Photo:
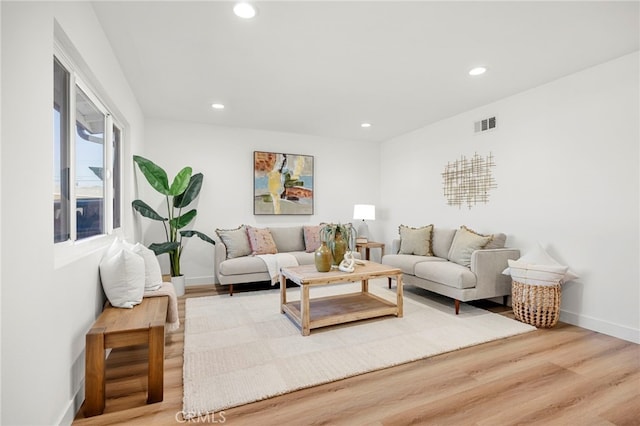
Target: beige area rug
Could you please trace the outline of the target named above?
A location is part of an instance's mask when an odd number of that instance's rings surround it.
[[[450,351],[535,330],[532,326],[462,303],[460,315],[454,315],[453,301],[407,285],[404,294],[404,318],[386,317],[312,330],[310,336],[303,337],[298,327],[286,316],[279,312],[279,290],[265,291],[186,299],[184,357],[184,416],[190,417],[218,411],[316,385],[424,358]],[[311,297],[359,291],[359,283],[311,288]],[[395,299],[395,287],[391,290],[386,289],[386,279],[370,281],[370,291],[391,301]],[[288,301],[299,299],[299,288],[287,288]]]

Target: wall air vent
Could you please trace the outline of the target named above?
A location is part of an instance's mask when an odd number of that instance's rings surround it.
[[[480,133],[495,129],[497,125],[496,116],[488,118],[475,122],[474,125],[474,132],[476,133]]]

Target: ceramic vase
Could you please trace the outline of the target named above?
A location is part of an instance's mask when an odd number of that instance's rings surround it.
[[[333,260],[333,264],[338,265],[343,261],[344,255],[347,250],[347,242],[343,239],[342,234],[338,232],[335,236],[332,246],[332,251],[331,249]]]
[[[326,272],[330,271],[332,262],[332,255],[330,250],[325,241],[323,241],[320,246],[315,250],[314,255],[316,269],[320,272]]]

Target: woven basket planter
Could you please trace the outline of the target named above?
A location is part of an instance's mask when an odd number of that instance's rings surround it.
[[[548,328],[556,325],[559,318],[559,310],[561,299],[561,287],[559,283],[550,286],[532,285],[519,282],[514,280],[512,283],[512,305],[515,318],[520,321],[534,326],[540,328]]]

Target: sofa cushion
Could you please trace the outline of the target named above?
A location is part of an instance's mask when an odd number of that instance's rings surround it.
[[[304,240],[305,248],[306,252],[310,253],[315,251],[321,245],[320,234],[320,230],[324,227],[321,225],[316,226],[304,226],[303,229]]]
[[[242,225],[235,229],[226,230],[220,229],[216,229],[216,232],[225,246],[227,254],[227,259],[230,259],[238,257],[247,256],[251,254],[251,249],[245,225]]]
[[[449,260],[465,267],[470,267],[471,261],[471,254],[476,250],[482,249],[488,244],[492,237],[478,234],[462,225],[456,232],[450,249],[448,255]]]
[[[513,280],[526,284],[544,286],[549,286],[561,283],[569,267],[555,264],[546,265],[538,264],[534,264],[513,260],[508,260],[508,263]]]
[[[266,264],[261,258],[252,256],[245,256],[241,257],[233,258],[223,261],[219,266],[219,273],[226,276],[259,273],[267,273],[268,271]]]
[[[448,254],[454,237],[457,229],[451,229],[434,227],[433,231],[432,240],[432,249],[433,255],[444,259],[448,259]]]
[[[434,256],[419,256],[415,255],[393,254],[383,256],[382,263],[391,266],[401,269],[403,273],[414,275],[416,265],[423,262],[430,264],[436,262],[446,262],[446,259],[439,258]]]
[[[278,252],[285,252],[304,251],[305,249],[302,227],[300,226],[294,226],[292,227],[273,227],[269,228],[274,241],[277,248]]]
[[[247,233],[252,255],[263,254],[274,254],[278,253],[274,240],[269,229],[265,229],[248,226],[247,229]]]
[[[445,262],[422,262],[415,265],[415,276],[441,284],[461,289],[475,287],[476,283],[476,275],[467,268],[456,263],[443,261]]]
[[[315,262],[315,257],[314,253],[308,253],[304,251],[297,251],[295,252],[290,252],[290,254],[294,256],[298,262],[299,265],[305,265],[314,264]]]
[[[423,256],[432,256],[431,243],[433,224],[425,226],[419,228],[415,228],[403,225],[399,225],[400,243],[400,247],[399,254],[403,254]]]

